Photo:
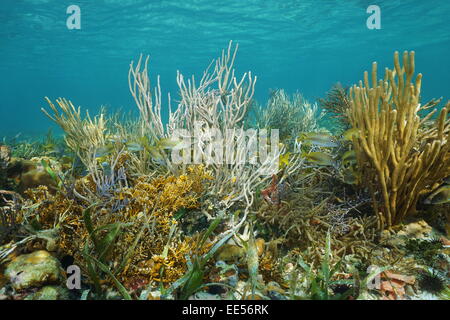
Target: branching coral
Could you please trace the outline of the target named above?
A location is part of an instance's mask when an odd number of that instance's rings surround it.
[[[222,56],[216,60],[214,70],[210,72],[211,64],[205,71],[198,85],[193,77],[186,82],[183,75],[178,72],[177,79],[181,97],[178,107],[175,112],[170,112],[169,121],[165,130],[161,116],[161,91],[159,79],[153,95],[148,74],[148,56],[141,71],[143,62],[141,56],[136,66],[132,63],[130,67],[129,78],[130,91],[134,97],[142,118],[145,122],[151,137],[155,139],[160,139],[172,134],[174,130],[181,129],[193,130],[196,121],[205,122],[211,127],[223,129],[230,128],[236,128],[244,119],[253,95],[256,77],[252,77],[251,73],[245,73],[240,80],[236,79],[233,67],[238,47],[231,53],[232,45],[231,41],[228,50],[222,52]]]
[[[348,113],[352,126],[360,131],[358,137],[353,139],[359,166],[363,171],[364,179],[371,189],[375,211],[378,216],[380,228],[391,227],[401,222],[403,218],[414,213],[420,195],[431,190],[435,185],[450,174],[450,143],[449,138],[450,120],[447,118],[450,102],[442,109],[433,127],[423,131],[424,125],[431,117],[435,110],[421,119],[418,112],[429,109],[438,103],[434,100],[422,106],[420,104],[420,98],[422,74],[419,74],[413,83],[414,65],[414,52],[403,53],[403,67],[400,66],[399,55],[396,51],[394,55],[394,70],[386,69],[384,80],[377,80],[377,63],[372,64],[372,83],[370,87],[368,72],[364,73],[364,80],[350,89],[350,108]],[[383,205],[379,208],[378,203],[381,199]]]
[[[349,97],[348,92],[348,88],[343,88],[341,84],[339,82],[333,86],[329,92],[327,92],[326,97],[318,100],[320,106],[325,112],[330,114],[332,118],[337,119],[344,129],[348,129],[349,125],[350,127],[349,121],[346,115],[350,105]]]
[[[324,234],[330,231],[333,239],[333,252],[336,257],[341,257],[345,254],[354,254],[361,258],[370,257],[370,251],[373,246],[370,242],[375,238],[376,222],[375,217],[365,217],[355,216],[349,213],[350,209],[358,213],[357,204],[350,206],[350,201],[341,207],[334,205],[327,189],[329,185],[328,181],[322,181],[322,174],[316,171],[309,174],[299,173],[291,176],[292,181],[290,194],[277,206],[270,204],[261,205],[257,213],[258,220],[264,228],[267,228],[272,236],[277,236],[283,240],[283,244],[290,248],[297,247],[308,261],[319,261],[321,256],[325,238]]]
[[[170,111],[167,126],[162,119],[162,103],[159,79],[155,91],[150,85],[146,59],[130,65],[129,86],[140,112],[139,119],[123,118],[118,114],[107,118],[103,111],[96,117],[83,117],[70,101],[58,98],[56,106],[47,98],[52,114],[42,110],[65,131],[67,144],[81,159],[89,174],[80,176],[76,161],[54,174],[49,158],[40,158],[41,166],[57,185],[32,184],[21,196],[11,191],[0,190],[0,248],[0,264],[13,257],[14,253],[34,250],[43,247],[59,258],[68,255],[81,269],[95,295],[102,298],[106,287],[115,286],[124,298],[153,296],[148,292],[159,289],[162,299],[170,297],[187,299],[200,290],[218,290],[219,285],[236,288],[237,296],[254,298],[260,293],[268,297],[286,298],[282,287],[291,287],[295,296],[296,281],[300,282],[298,266],[304,268],[310,280],[311,297],[320,297],[315,290],[319,287],[328,299],[341,288],[330,286],[330,281],[347,279],[370,264],[394,264],[403,269],[416,268],[398,245],[380,236],[377,228],[391,227],[413,212],[420,195],[437,187],[450,173],[448,103],[435,122],[431,122],[434,111],[420,119],[419,114],[438,104],[435,100],[421,107],[419,103],[421,76],[411,85],[414,69],[414,54],[404,53],[402,68],[397,53],[394,57],[395,70],[387,70],[385,80],[377,82],[376,63],[372,73],[372,88],[366,72],[364,81],[347,92],[336,86],[321,103],[339,119],[347,111],[349,123],[355,128],[343,134],[347,142],[338,141],[319,126],[324,114],[316,104],[309,104],[298,92],[291,97],[282,90],[274,91],[256,126],[247,116],[252,100],[256,78],[247,73],[236,79],[233,67],[237,51],[231,44],[208,68],[199,82],[177,75],[180,97],[176,111]],[[35,161],[10,160],[9,150],[0,148],[0,169],[16,172],[11,177],[23,179],[24,167],[37,168]],[[191,163],[174,162],[174,153],[181,150],[180,156],[192,156]],[[365,215],[370,199],[371,190],[376,216]],[[276,137],[268,142],[266,128],[271,134],[280,129],[281,144]],[[265,152],[261,145],[271,148],[266,158],[260,156]],[[369,188],[356,189],[362,179]],[[226,137],[213,142],[217,131]],[[57,142],[49,136],[49,150]],[[214,158],[225,150],[225,159]],[[392,229],[381,234],[390,238]],[[363,179],[355,175],[361,167]],[[355,149],[347,150],[351,139]],[[313,270],[320,263],[321,270]]]
[[[52,114],[42,109],[47,116],[60,125],[66,134],[66,143],[78,156],[89,171],[91,188],[94,182],[97,186],[96,190],[106,187],[108,193],[110,181],[106,181],[103,168],[99,168],[99,162],[113,158],[114,154],[125,149],[130,150],[127,173],[142,175],[165,174],[169,172],[174,175],[185,174],[187,165],[184,160],[185,156],[192,157],[188,163],[206,163],[214,178],[209,189],[209,195],[215,198],[220,210],[226,209],[237,203],[244,204],[246,208],[244,217],[235,224],[236,228],[243,223],[253,202],[255,190],[267,180],[273,172],[266,171],[277,171],[279,158],[283,151],[278,149],[278,143],[270,146],[270,152],[261,152],[261,140],[267,141],[267,135],[259,136],[260,144],[259,153],[249,149],[256,146],[256,131],[248,133],[243,130],[249,107],[252,103],[256,79],[250,72],[244,74],[238,79],[235,74],[234,65],[238,47],[230,42],[228,49],[222,51],[222,55],[211,63],[198,83],[192,78],[187,80],[178,71],[177,80],[181,99],[175,111],[171,111],[169,95],[169,117],[167,125],[163,125],[161,90],[159,80],[155,89],[151,87],[148,72],[148,58],[144,61],[141,56],[137,64],[131,63],[129,73],[129,87],[140,112],[140,120],[118,124],[118,117],[106,119],[103,110],[98,116],[91,118],[88,113],[85,119],[69,100],[57,99],[58,108],[47,98]],[[180,140],[187,144],[182,149],[182,163],[174,161],[174,150]],[[214,135],[219,131],[220,137]],[[89,201],[92,197],[82,199]],[[291,169],[297,167],[291,164]],[[173,150],[171,154],[166,150]]]
[[[103,112],[98,116],[91,118],[88,112],[86,114],[86,118],[83,119],[80,114],[80,108],[76,109],[73,104],[65,99],[57,99],[56,101],[60,110],[51,102],[49,98],[45,98],[54,114],[50,115],[44,108],[40,108],[48,117],[59,125],[64,131],[66,133],[65,140],[69,148],[77,154],[83,163],[88,167],[92,158],[92,154],[99,148],[105,145],[106,123]]]
[[[256,78],[249,72],[243,74],[241,78],[237,78],[233,67],[238,47],[233,48],[231,41],[227,50],[222,51],[222,55],[208,66],[198,84],[193,77],[187,81],[181,73],[176,74],[181,99],[178,104],[176,111],[172,112],[169,105],[169,119],[165,128],[161,116],[161,89],[158,81],[153,93],[148,74],[148,57],[144,62],[141,57],[136,66],[132,62],[129,73],[129,82],[130,90],[137,104],[142,119],[146,126],[146,134],[155,142],[161,139],[178,137],[188,141],[194,150],[194,161],[205,161],[215,180],[209,191],[210,195],[219,199],[220,209],[227,208],[242,200],[246,206],[245,215],[253,202],[255,188],[271,176],[264,173],[269,168],[278,167],[278,159],[281,152],[270,152],[267,157],[257,164],[246,162],[246,157],[249,150],[246,136],[243,132],[244,123],[253,97]],[[173,159],[163,155],[164,166],[172,173],[184,172],[185,164],[174,163]],[[228,152],[224,157],[232,157],[235,161],[215,161],[224,153]],[[224,139],[214,140],[213,136],[217,131]],[[214,142],[218,142],[220,150],[213,148]],[[231,145],[233,150],[222,150]],[[246,216],[236,226],[241,225]],[[190,149],[186,154],[190,156]],[[238,159],[244,159],[243,163]],[[227,129],[229,134],[226,138]]]

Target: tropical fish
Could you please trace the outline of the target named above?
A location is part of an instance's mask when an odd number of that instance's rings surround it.
[[[161,149],[158,148],[154,146],[150,146],[145,149],[150,153],[150,154],[153,159],[157,161],[159,161],[164,160],[164,156]]]
[[[170,138],[165,138],[158,140],[156,146],[161,149],[165,149],[178,150],[183,149],[190,146],[190,143],[183,141],[185,140]]]
[[[162,138],[156,142],[156,145],[150,145],[147,138],[145,141],[145,149],[149,152],[153,159],[160,162],[164,160],[164,150],[181,150],[190,147],[191,143],[192,142],[179,139],[169,138]]]
[[[118,135],[109,135],[107,138],[108,141],[112,143],[127,143],[127,139],[124,138]]]
[[[342,163],[344,166],[350,163],[354,163],[356,160],[356,154],[354,150],[350,150],[346,152],[345,152],[342,157]]]
[[[288,152],[279,156],[279,164],[280,168],[283,168],[289,165],[290,152]]]
[[[216,260],[229,262],[230,261],[237,261],[245,256],[245,249],[239,246],[230,244],[225,244],[220,248],[218,249],[215,255]]]
[[[343,182],[347,184],[357,184],[359,179],[358,175],[353,168],[346,168],[341,171],[342,179]]]
[[[130,142],[126,143],[127,150],[134,152],[138,152],[144,150],[144,148],[140,143],[134,142]]]
[[[353,139],[353,137],[358,137],[359,135],[359,129],[355,128],[353,128],[346,130],[342,135],[343,139],[347,141],[352,141]]]
[[[97,149],[96,149],[95,153],[95,157],[96,159],[103,158],[107,156],[112,152],[114,148],[112,144],[108,144],[106,145],[101,147]]]
[[[428,197],[425,199],[424,203],[427,204],[440,204],[449,203],[450,201],[450,185],[443,185],[435,191]]]
[[[56,146],[56,144],[52,142],[50,142],[42,144],[42,148],[47,152],[49,152],[53,150]]]
[[[328,154],[323,152],[313,152],[309,153],[303,153],[303,156],[310,162],[312,162],[318,165],[327,166],[332,166],[336,163],[335,162],[332,157]]]
[[[338,145],[335,140],[334,137],[326,133],[318,133],[312,132],[310,133],[304,134],[299,137],[297,141],[300,142],[304,142],[302,143],[309,144],[324,147],[337,147]]]

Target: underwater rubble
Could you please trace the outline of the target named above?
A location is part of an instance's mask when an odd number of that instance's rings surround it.
[[[257,78],[249,72],[238,78],[232,68],[238,48],[231,43],[197,84],[177,73],[180,100],[175,111],[170,111],[168,123],[162,120],[161,87],[152,88],[148,73],[148,59],[142,57],[130,66],[129,79],[130,90],[140,112],[139,118],[126,118],[103,110],[95,116],[83,112],[67,99],[47,100],[49,107],[41,110],[65,131],[62,139],[49,132],[41,141],[4,141],[0,146],[0,300],[128,299],[151,300],[173,299],[208,300],[290,300],[294,299],[357,300],[450,299],[450,140],[450,102],[438,109],[439,99],[421,105],[421,73],[414,78],[414,52],[394,53],[394,69],[387,69],[383,79],[378,79],[376,63],[358,84],[347,88],[337,85],[316,103],[309,103],[299,92],[291,96],[281,89],[272,93],[267,105],[261,107],[253,97]],[[270,153],[264,163],[242,162],[221,163],[194,161],[187,163],[173,160],[176,152],[183,158],[207,157],[212,150],[198,138],[186,141],[185,136],[197,129],[206,141],[210,127],[220,130],[235,129],[231,138],[235,144],[232,154],[237,156],[247,142],[235,134],[240,130],[280,129],[278,152]],[[331,133],[322,123],[327,118],[339,123]],[[275,166],[277,171],[269,175],[262,169]]]

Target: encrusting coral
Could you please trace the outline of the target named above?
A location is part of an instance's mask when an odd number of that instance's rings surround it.
[[[450,174],[450,121],[448,117],[449,103],[442,109],[433,127],[428,128],[424,127],[435,111],[430,112],[422,119],[419,114],[422,110],[430,109],[438,103],[434,100],[424,105],[420,105],[420,96],[422,75],[418,74],[413,83],[414,65],[414,52],[403,52],[403,67],[400,66],[399,55],[397,51],[394,55],[394,70],[386,69],[384,80],[377,80],[377,63],[373,64],[371,85],[369,85],[369,75],[365,71],[364,80],[350,89],[350,107],[348,114],[352,127],[358,129],[358,134],[353,140],[359,166],[372,193],[374,209],[378,216],[380,229],[392,227],[416,211],[416,205],[420,195],[430,191],[439,183]],[[380,207],[377,205],[379,200],[384,204]]]

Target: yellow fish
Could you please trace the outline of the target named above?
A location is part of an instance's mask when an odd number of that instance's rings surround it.
[[[359,129],[355,128],[353,128],[346,130],[342,135],[344,140],[351,141],[353,140],[353,137],[358,137],[359,135]]]
[[[317,165],[330,166],[334,165],[335,161],[333,159],[330,155],[323,152],[313,152],[309,153],[303,153],[303,156],[310,162],[317,164]]]
[[[279,164],[280,168],[283,168],[289,165],[290,152],[288,152],[279,156]]]
[[[320,133],[312,132],[310,133],[302,134],[298,139],[299,142],[304,142],[302,143],[309,144],[324,147],[337,147],[338,145],[335,140],[334,137],[329,134],[325,133]]]
[[[424,203],[427,204],[442,204],[449,203],[450,201],[450,185],[444,185],[439,188],[434,192],[427,198],[425,199]]]
[[[186,143],[186,142],[180,139],[168,138],[162,138],[164,139],[160,139],[157,143],[157,147],[163,149],[170,149],[177,150],[185,148],[190,146],[190,143]]]
[[[357,184],[359,180],[358,178],[358,174],[351,168],[346,168],[348,169],[343,169],[341,172],[343,182],[347,184]]]
[[[342,163],[344,166],[349,163],[356,162],[356,154],[354,150],[350,150],[346,152],[345,152],[343,156],[342,157]]]

